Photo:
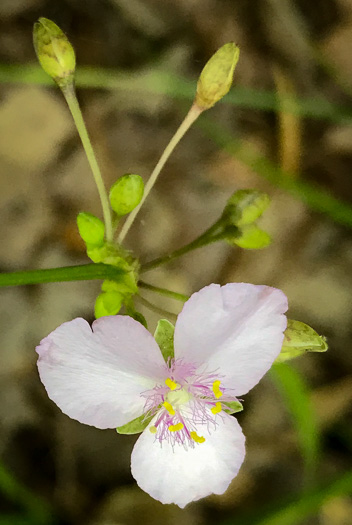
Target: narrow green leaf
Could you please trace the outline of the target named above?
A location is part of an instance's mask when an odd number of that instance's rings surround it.
[[[89,280],[104,279],[119,279],[121,275],[125,275],[125,270],[106,264],[86,264],[84,265],[72,266],[39,270],[33,270],[5,273],[0,273],[0,287],[46,283]]]
[[[302,355],[306,352],[324,352],[329,348],[324,337],[319,335],[315,330],[306,324],[300,321],[288,320],[287,328],[285,331],[285,336],[281,352],[275,362],[278,363],[286,361]]]
[[[134,434],[141,433],[149,424],[154,416],[152,416],[146,417],[143,413],[142,415],[138,417],[126,424],[122,426],[116,428],[116,431],[120,434],[130,434],[128,435]]]
[[[174,358],[174,341],[173,343],[174,335],[174,325],[166,319],[161,319],[158,323],[157,327],[154,334],[154,337],[159,346],[163,356],[166,362],[167,362],[169,358]]]
[[[295,369],[288,365],[279,363],[273,366],[271,370],[271,376],[278,389],[291,416],[296,432],[304,462],[307,477],[311,477],[315,470],[318,460],[320,452],[320,434],[315,414],[312,407],[308,389],[301,375]]]
[[[299,495],[295,499],[277,506],[270,511],[264,511],[260,509],[254,513],[249,513],[238,518],[230,518],[222,522],[221,525],[301,525],[308,518],[314,514],[317,514],[323,505],[334,498],[352,495],[352,472],[348,471],[335,480],[322,487],[316,487],[309,491]]]

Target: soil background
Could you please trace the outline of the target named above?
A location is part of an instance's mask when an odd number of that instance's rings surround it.
[[[256,166],[221,149],[200,123],[191,129],[176,150],[128,236],[126,245],[144,262],[175,249],[196,237],[219,216],[229,196],[238,188],[258,188],[268,193],[273,201],[260,225],[273,236],[273,244],[263,251],[245,251],[219,243],[197,251],[148,274],[148,283],[189,294],[212,282],[249,282],[279,287],[289,296],[289,317],[306,322],[328,338],[329,350],[326,354],[308,354],[292,363],[303,379],[321,432],[321,454],[312,486],[341,476],[351,469],[352,435],[352,328],[352,229],[313,209],[301,199],[271,183],[261,176],[266,160],[288,172],[293,181],[312,182],[341,201],[352,204],[352,137],[351,116],[352,70],[352,0],[110,0],[0,0],[0,222],[0,271],[9,271],[88,263],[76,226],[76,215],[83,210],[102,216],[96,188],[65,102],[57,87],[32,83],[27,67],[37,65],[32,43],[32,24],[41,16],[52,19],[66,32],[75,48],[78,65],[115,70],[125,81],[111,88],[81,88],[77,90],[88,128],[108,187],[123,173],[139,173],[145,181],[192,101],[188,97],[206,60],[226,41],[235,41],[242,50],[235,77],[234,95],[208,112],[213,123],[262,159]],[[94,301],[99,291],[100,282],[76,282],[8,288],[0,290],[0,457],[0,524],[47,523],[87,525],[118,525],[244,523],[258,524],[267,507],[275,508],[280,502],[300,497],[306,480],[298,438],[289,411],[270,374],[245,398],[245,410],[237,417],[247,437],[247,456],[240,473],[223,496],[212,496],[182,509],[157,503],[136,486],[130,472],[130,455],[136,438],[84,426],[64,416],[48,398],[37,374],[35,345],[61,323],[80,316],[92,322]],[[329,498],[311,518],[297,518],[297,525],[349,525],[352,521],[352,502],[347,496]],[[286,96],[318,100],[326,109],[335,104],[346,111],[317,119],[313,103],[299,116],[288,111],[282,100]],[[177,314],[181,306],[145,291],[144,298]],[[140,305],[152,331],[160,315]],[[277,109],[259,110],[268,92],[276,98]],[[177,95],[177,79],[184,80]],[[42,518],[45,507],[52,518]],[[244,104],[241,93],[250,98]]]

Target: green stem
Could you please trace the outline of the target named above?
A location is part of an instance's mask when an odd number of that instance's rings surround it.
[[[85,280],[108,279],[113,279],[125,273],[123,270],[110,265],[99,263],[97,264],[90,264],[66,267],[47,269],[24,271],[5,273],[0,273],[0,287],[46,283],[55,282],[76,281]]]
[[[217,222],[199,237],[190,243],[182,247],[168,255],[163,256],[146,263],[141,266],[141,273],[148,271],[160,266],[188,253],[194,250],[207,245],[218,241],[224,239],[225,236],[223,231],[221,231],[216,234],[213,233],[218,230],[222,222],[222,217]]]
[[[113,234],[111,212],[108,197],[104,183],[88,133],[75,92],[74,87],[71,85],[66,88],[62,89],[63,94],[65,98],[73,118],[84,148],[89,164],[91,168],[98,191],[100,197],[103,213],[106,231],[106,237],[107,241],[112,242],[113,238]]]
[[[140,288],[143,288],[168,297],[182,302],[186,302],[189,298],[188,296],[180,293],[174,292],[170,290],[152,285],[143,281],[139,281],[138,284]]]
[[[163,167],[173,151],[184,135],[191,126],[203,111],[196,105],[192,105],[188,113],[165,149],[146,184],[143,197],[140,203],[132,212],[128,217],[125,222],[118,237],[118,242],[121,244],[134,221],[138,213],[153,187]]]
[[[162,308],[161,308],[147,300],[141,296],[137,294],[136,299],[138,301],[144,306],[155,313],[164,317],[168,317],[170,320],[171,318],[174,323],[176,321],[177,317],[177,315]]]

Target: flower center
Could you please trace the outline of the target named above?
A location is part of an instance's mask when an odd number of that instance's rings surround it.
[[[178,408],[187,403],[188,403],[192,396],[189,393],[185,388],[180,388],[180,389],[172,391],[169,392],[166,396],[166,401],[171,404],[174,408]]]
[[[226,407],[225,403],[236,400],[235,396],[231,395],[230,391],[222,386],[219,376],[215,373],[199,372],[195,365],[186,363],[182,360],[172,360],[169,364],[170,376],[165,380],[164,385],[158,385],[153,389],[144,393],[146,400],[144,412],[149,416],[155,416],[154,425],[148,427],[150,431],[160,443],[165,440],[173,445],[180,444],[185,448],[192,447],[205,442],[205,438],[197,433],[197,427],[201,426],[209,431],[215,430],[219,422],[219,417],[223,417],[221,413]]]

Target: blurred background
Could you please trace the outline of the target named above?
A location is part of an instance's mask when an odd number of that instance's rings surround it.
[[[273,237],[273,245],[262,251],[243,251],[221,244],[211,245],[144,276],[147,282],[188,294],[211,282],[241,281],[278,286],[288,295],[290,307],[289,318],[304,321],[328,338],[329,350],[326,354],[309,354],[272,371],[245,399],[245,411],[237,416],[247,438],[247,457],[238,477],[223,496],[212,496],[182,509],[157,503],[136,486],[130,472],[130,455],[136,438],[83,426],[63,415],[47,397],[37,373],[35,345],[61,323],[79,315],[92,322],[94,300],[99,291],[100,282],[61,283],[0,289],[1,380],[0,385],[0,525],[56,524],[119,525],[142,524],[227,525],[350,525],[352,521],[352,354],[351,350],[352,224],[352,0],[46,0],[0,0],[0,270],[4,272],[23,269],[55,267],[89,262],[76,229],[76,214],[83,210],[101,216],[98,196],[83,150],[61,93],[38,67],[32,44],[32,25],[40,15],[52,19],[65,31],[76,49],[78,96],[108,188],[121,174],[133,171],[146,179],[192,102],[198,76],[207,59],[225,42],[234,41],[242,48],[233,88],[224,101],[202,116],[176,150],[128,236],[126,245],[144,262],[175,249],[196,237],[219,216],[228,197],[238,188],[256,188],[268,192],[273,202],[260,223]],[[177,313],[181,305],[144,291],[144,299]],[[152,330],[160,316],[140,305]]]

